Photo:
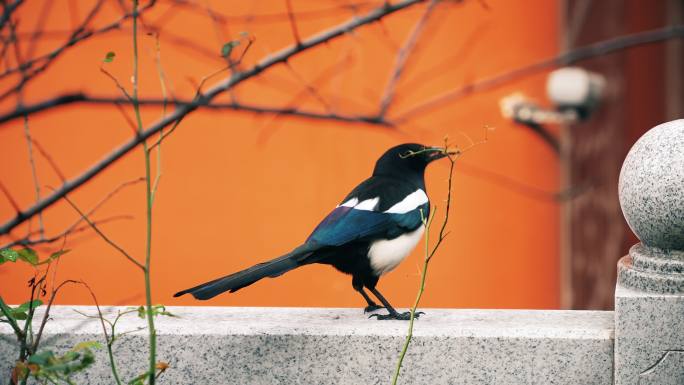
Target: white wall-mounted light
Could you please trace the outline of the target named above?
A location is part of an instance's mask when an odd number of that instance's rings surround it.
[[[588,71],[578,67],[564,67],[556,70],[550,73],[547,79],[546,89],[548,97],[555,106],[559,109],[566,109],[571,108],[578,109],[585,113],[590,112],[598,104],[602,97],[605,87],[605,80],[602,75]]]

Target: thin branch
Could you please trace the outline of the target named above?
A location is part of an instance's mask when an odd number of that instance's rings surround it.
[[[506,175],[502,174],[461,161],[459,167],[459,172],[488,182],[518,194],[534,199],[553,203],[562,200],[563,192],[547,191],[537,187],[526,184]]]
[[[446,103],[457,100],[473,93],[494,88],[558,65],[567,64],[641,45],[653,43],[670,39],[684,37],[684,25],[677,25],[623,36],[585,46],[558,56],[460,87],[458,89],[445,92],[430,99],[403,112],[393,119],[393,123],[400,123],[408,120],[411,116],[437,108]],[[169,102],[179,106],[192,106],[211,109],[231,109],[259,113],[268,113],[290,115],[301,115],[306,118],[319,119],[330,119],[351,122],[362,122],[367,123],[390,122],[386,119],[381,121],[376,117],[364,116],[352,117],[336,115],[320,114],[313,112],[290,109],[279,111],[273,107],[261,107],[235,103],[204,103],[200,101],[195,102],[178,100]],[[19,118],[26,114],[33,114],[63,105],[75,103],[92,103],[96,104],[121,103],[126,101],[119,99],[86,95],[81,93],[66,94],[31,105],[19,106],[15,109],[0,115],[0,124]],[[142,105],[155,104],[163,104],[162,100],[148,99],[142,99],[138,101]]]
[[[554,57],[550,58],[522,67],[451,90],[439,94],[401,113],[392,119],[397,123],[404,122],[419,114],[425,113],[464,97],[473,93],[496,88],[503,85],[554,67],[568,65],[591,58],[604,55],[637,46],[659,42],[675,38],[684,38],[684,25],[674,25],[661,28],[625,35],[591,44],[564,53]]]
[[[36,276],[33,277],[29,284],[31,289],[28,305],[28,312],[24,327],[24,335],[26,336],[27,342],[25,345],[25,349],[20,353],[20,361],[24,361],[29,356],[35,353],[35,348],[33,344],[34,340],[33,325],[32,323],[35,311],[34,300],[36,300],[40,297],[40,293],[44,290],[46,278],[49,271],[49,265],[47,271],[36,282]],[[36,291],[38,291],[38,295],[36,295]]]
[[[37,61],[31,60],[25,62],[17,58],[17,67],[8,70],[1,74],[0,73],[0,78],[4,77],[12,73],[12,71],[17,71],[21,72],[21,78],[17,85],[0,95],[0,100],[1,100],[10,95],[23,89],[27,82],[31,80],[34,76],[43,71],[53,62],[56,57],[62,53],[65,48],[69,46],[69,43],[73,41],[76,42],[81,39],[81,35],[100,10],[104,0],[98,0],[80,25],[72,33],[68,42],[57,50],[52,52],[56,55],[43,55],[44,61],[43,65],[30,72],[27,71],[32,69],[33,65]]]
[[[131,262],[144,271],[146,269],[145,266],[140,263],[126,252],[126,251],[111,240],[103,233],[99,229],[94,222],[93,222],[69,199],[67,195],[62,196],[81,216],[99,236],[123,255]]]
[[[27,237],[13,242],[7,245],[3,246],[3,248],[10,247],[17,245],[33,245],[45,243],[52,243],[60,239],[78,231],[82,231],[77,226],[84,221],[84,217],[79,217],[76,221],[61,233],[55,236],[46,239],[32,240],[28,237],[36,233],[29,233]],[[90,217],[109,200],[123,189],[141,182],[145,179],[141,177],[130,181],[125,182],[119,185],[105,196],[92,208],[86,213],[86,217]],[[130,218],[130,216],[114,216],[116,217],[111,217],[107,220],[93,221],[96,225],[105,223],[115,219],[119,219]]]
[[[414,51],[419,39],[430,16],[439,0],[431,0],[419,20],[417,21],[404,44],[398,51],[393,70],[385,89],[381,101],[378,116],[383,117],[385,116],[394,98],[397,82],[399,81],[409,57]]]
[[[115,77],[109,72],[105,69],[103,65],[100,66],[100,71],[114,82],[116,86],[122,93],[126,98],[128,101],[132,103],[132,99],[130,95],[127,90],[123,87],[116,77]]]
[[[62,283],[52,290],[51,296],[49,300],[38,331],[35,339],[32,345],[33,352],[35,352],[40,342],[43,332],[45,326],[49,318],[49,314],[54,301],[59,290],[65,285],[71,283],[81,283],[80,281],[72,280],[66,280],[62,282]]]
[[[83,232],[88,229],[90,229],[90,225],[86,224],[75,227],[63,231],[59,234],[54,236],[41,239],[32,239],[26,238],[14,241],[8,244],[1,246],[2,249],[19,245],[24,246],[32,246],[55,243],[61,239],[66,240],[67,236]],[[128,219],[127,220],[135,218],[131,215],[116,215],[97,220],[93,220],[93,223],[98,226],[104,224],[118,220]],[[30,235],[35,235],[35,231]]]
[[[33,55],[38,44],[40,38],[43,36],[45,23],[50,13],[52,6],[55,2],[47,1],[43,5],[39,13],[34,30],[30,35],[29,40],[29,45],[26,51],[26,57],[30,59]]]
[[[453,158],[448,149],[448,145],[445,139],[444,151],[447,155],[447,158],[450,162],[447,196],[444,218],[439,233],[437,242],[431,251],[429,245],[429,235],[431,226],[435,215],[437,206],[429,217],[423,217],[423,224],[425,227],[424,258],[419,289],[412,307],[410,310],[410,316],[408,332],[397,363],[392,381],[392,385],[396,385],[399,377],[401,368],[410,343],[412,339],[414,323],[417,308],[424,292],[428,266],[430,261],[447,235],[445,231],[449,218],[449,211],[451,202],[452,190],[452,181],[455,159],[463,152],[457,152]],[[425,215],[421,211],[421,216]]]
[[[319,73],[309,84],[319,87],[326,83],[340,73],[340,68],[348,67],[353,60],[350,55],[345,55],[340,61]],[[274,122],[282,122],[282,120],[275,120],[282,116],[279,114],[272,114],[266,122],[262,126],[262,131],[257,142],[261,143],[269,137],[269,132],[272,132],[275,126]],[[294,109],[310,94],[305,88],[292,96],[283,106],[284,109]],[[272,81],[266,79],[265,84],[268,85],[273,85]],[[371,124],[377,124],[381,125],[386,122],[381,122],[377,123],[368,123]],[[271,128],[268,132],[264,129]],[[338,100],[341,97],[337,96]]]
[[[82,93],[75,93],[73,94],[67,94],[52,98],[45,101],[30,105],[24,105],[18,106],[13,110],[4,114],[0,115],[0,124],[31,114],[44,111],[56,107],[77,102],[80,102],[86,99],[86,95]]]
[[[26,81],[21,81],[13,87],[0,94],[0,101],[14,93],[34,77],[48,68],[50,64],[70,48],[95,36],[103,34],[120,28],[123,22],[132,17],[132,12],[124,15],[114,22],[94,30],[86,30],[86,24],[82,23],[71,35],[66,43],[46,54],[24,62],[0,74],[1,79],[14,73],[30,69],[31,71],[27,76]],[[150,0],[150,2],[139,10],[139,14],[152,8],[157,0]],[[99,0],[98,5],[103,1]]]
[[[281,107],[263,106],[236,102],[212,103],[200,100],[195,101],[177,99],[179,100],[167,100],[166,103],[180,107],[191,107],[212,110],[231,110],[239,112],[273,115],[282,115],[317,120],[331,120],[349,123],[355,123],[372,124],[389,127],[393,126],[393,122],[370,115],[359,115],[335,113],[323,113],[309,110],[305,110],[290,106]],[[80,103],[87,104],[130,104],[131,102],[123,98],[90,95],[82,93],[76,93],[59,96],[33,105],[28,105],[4,115],[0,115],[0,123],[10,121],[20,117],[25,114],[34,114],[49,110],[58,106]],[[137,102],[142,106],[164,106],[164,99],[141,99]]]
[[[44,148],[35,138],[31,138],[31,140],[36,149],[50,165],[54,172],[55,172],[62,182],[66,182],[66,177],[57,165],[52,157],[48,153]]]
[[[164,118],[160,119],[142,131],[138,135],[114,150],[84,172],[66,183],[58,190],[46,197],[40,202],[19,213],[14,217],[0,226],[0,235],[6,234],[29,218],[53,204],[70,192],[81,186],[149,138],[164,128],[183,118],[195,110],[202,104],[208,104],[211,100],[240,83],[255,76],[268,69],[312,48],[323,44],[338,37],[345,36],[350,32],[360,27],[377,21],[389,15],[425,1],[426,0],[405,0],[394,4],[380,7],[363,16],[357,17],[305,40],[300,45],[287,47],[265,58],[249,69],[235,74],[221,81],[205,92],[199,100],[178,108]]]
[[[132,130],[133,134],[136,135],[137,133],[137,129],[135,123],[132,119],[127,113],[122,104],[123,103],[117,102],[112,103],[114,104],[114,105],[117,109],[128,125]],[[132,100],[129,100],[129,103],[132,103]]]
[[[48,53],[24,62],[22,63],[17,63],[17,66],[8,69],[4,72],[0,73],[0,79],[17,72],[30,69],[39,62],[47,62],[53,60],[64,52],[68,48],[92,36],[118,28],[121,23],[131,15],[127,15],[128,17],[117,20],[116,22],[106,26],[99,30],[84,33],[87,23],[91,19],[87,19],[72,31],[66,32],[70,36],[64,44]],[[90,15],[94,16],[93,11],[99,10],[99,8],[102,4],[102,0],[98,0],[93,9],[91,9]]]
[[[17,0],[12,3],[8,3],[8,0],[3,0],[3,8],[4,8],[2,16],[0,16],[0,29],[4,28],[4,26],[10,18],[13,13],[25,0]]]
[[[95,304],[97,311],[99,320],[100,320],[107,347],[109,360],[111,366],[111,370],[117,384],[118,385],[122,384],[117,371],[112,348],[113,343],[115,338],[114,335],[114,327],[111,322],[107,321],[112,328],[112,335],[111,340],[108,334],[103,315],[96,297],[93,291],[87,283],[82,282],[89,292]]]
[[[285,0],[287,9],[288,17],[290,24],[294,40],[296,45],[300,45],[301,39],[297,28],[295,16],[292,7],[291,0]]]
[[[13,198],[7,189],[1,181],[0,182],[0,189],[6,197],[10,204],[16,211],[18,213],[22,212],[21,211],[21,210],[15,199]]]
[[[40,202],[41,197],[40,190],[40,184],[39,182],[33,153],[32,140],[29,127],[28,119],[28,115],[24,115],[24,124],[23,126],[28,150],[29,162],[34,186],[36,202]],[[45,231],[42,213],[39,213],[38,216],[39,228],[39,232],[40,238],[44,238]]]
[[[373,7],[377,6],[378,1],[360,1],[352,3],[343,3],[325,8],[303,11],[294,13],[299,20],[319,20],[325,17],[334,17],[339,16],[341,11],[348,11],[353,13],[369,9]],[[290,18],[289,12],[267,13],[255,15],[230,15],[214,12],[214,16],[217,22],[221,24],[257,23],[264,24],[281,23],[288,22]],[[200,5],[196,1],[190,0],[172,0],[173,7],[181,8],[200,14],[204,12]],[[165,25],[172,15],[172,12],[167,12],[167,14],[161,16],[154,21],[157,23]]]
[[[322,95],[318,92],[316,88],[314,87],[308,82],[297,72],[295,70],[289,62],[286,62],[286,67],[289,71],[304,87],[307,93],[308,93],[322,105],[328,113],[332,112],[332,108]]]
[[[209,74],[204,76],[199,83],[196,88],[195,96],[192,102],[200,101],[202,98],[202,89],[207,81],[213,77],[224,71],[229,70],[233,73],[234,64],[231,60],[227,67],[224,67]],[[146,152],[150,151],[156,147],[160,147],[164,139],[168,136],[172,134],[183,120],[186,117],[184,116],[174,122],[170,129],[166,132],[164,132],[163,127],[160,131],[160,136],[158,140],[153,144],[148,148],[150,149],[145,148]],[[137,111],[140,105],[139,98],[136,97],[134,107]],[[146,147],[146,142],[143,142],[143,146]],[[235,98],[232,96],[233,102],[235,102]],[[142,130],[142,122],[140,128]]]
[[[155,34],[155,62],[158,76],[162,93],[162,97],[163,101],[162,106],[162,118],[166,116],[167,112],[167,106],[168,102],[167,95],[166,77],[161,64],[161,50],[160,46],[159,35]],[[164,130],[160,130],[160,140],[158,148],[157,146],[156,169],[155,178],[152,189],[152,200],[154,201],[162,173],[162,153],[161,140],[164,134]]]
[[[9,323],[16,335],[19,341],[25,341],[23,332],[17,323],[12,315],[11,308],[6,304],[0,295],[0,312],[5,315],[7,319],[7,323]]]

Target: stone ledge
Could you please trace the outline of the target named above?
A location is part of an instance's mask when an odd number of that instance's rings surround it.
[[[387,384],[392,374],[408,325],[401,321],[378,321],[369,319],[357,309],[290,308],[169,307],[179,318],[158,318],[159,359],[170,363],[172,368],[162,376],[163,383],[315,384]],[[614,312],[578,311],[485,310],[425,309],[427,313],[416,322],[413,341],[402,371],[403,384],[612,384]],[[53,320],[46,329],[46,344],[60,350],[84,340],[102,340],[99,321],[84,318],[71,309],[93,314],[95,308],[60,306],[53,309]],[[124,335],[115,345],[118,365],[123,377],[128,379],[144,370],[145,331]],[[10,343],[11,331],[5,324],[0,325],[0,383],[7,381],[5,375],[16,354],[16,348]],[[79,383],[108,384],[113,382],[107,368],[106,354],[101,350],[95,366],[79,379]],[[119,330],[123,331],[145,326],[145,322],[132,315],[120,322]],[[107,308],[109,314],[117,308]]]

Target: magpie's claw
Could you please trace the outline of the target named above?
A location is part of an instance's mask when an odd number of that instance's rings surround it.
[[[369,304],[368,306],[364,308],[364,313],[367,313],[375,311],[384,308],[384,306],[382,306],[375,304]]]
[[[373,314],[368,317],[370,318],[375,317],[379,320],[410,320],[411,316],[411,312],[398,313],[394,312],[395,313],[383,314]],[[417,319],[419,318],[421,314],[426,314],[421,311],[415,313],[414,318]]]

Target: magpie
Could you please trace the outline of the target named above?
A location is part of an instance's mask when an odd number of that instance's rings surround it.
[[[380,320],[389,319],[408,320],[411,312],[398,313],[376,288],[379,278],[396,267],[415,247],[421,238],[425,228],[423,218],[429,218],[430,203],[425,188],[424,173],[428,164],[448,155],[445,148],[424,146],[419,144],[410,143],[396,146],[388,150],[377,160],[372,176],[353,189],[318,225],[304,243],[288,253],[272,260],[258,264],[246,269],[176,293],[174,298],[189,293],[197,299],[206,300],[226,291],[234,292],[267,277],[276,277],[298,267],[314,263],[331,265],[338,270],[352,276],[352,286],[367,302],[366,313],[385,308],[389,314],[372,314]],[[364,289],[370,291],[384,306],[377,305]]]

